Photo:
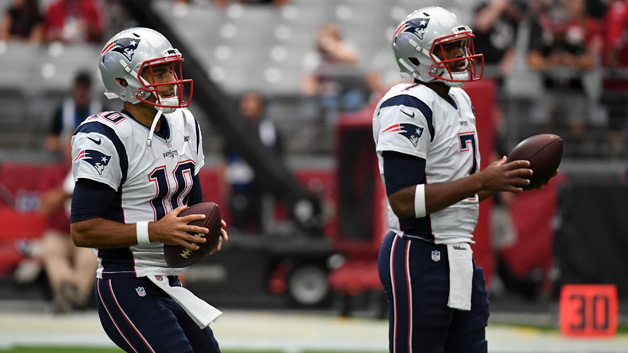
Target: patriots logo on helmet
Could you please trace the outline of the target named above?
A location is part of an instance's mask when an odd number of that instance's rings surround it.
[[[402,32],[408,32],[413,33],[418,36],[421,41],[423,38],[430,20],[429,18],[413,18],[401,24],[399,28],[395,32],[394,36]]]
[[[408,139],[412,143],[414,147],[416,147],[421,136],[425,128],[417,126],[413,124],[401,123],[403,124],[395,124],[390,126],[381,132],[396,132],[402,135]]]
[[[104,169],[108,164],[111,158],[111,156],[106,155],[98,151],[94,150],[82,150],[77,156],[74,160],[75,161],[83,160],[93,166],[97,171],[101,176],[104,170]]]
[[[134,53],[138,46],[141,39],[135,38],[120,38],[112,42],[103,50],[103,54],[109,51],[114,51],[118,52],[124,56],[128,61],[132,61]]]

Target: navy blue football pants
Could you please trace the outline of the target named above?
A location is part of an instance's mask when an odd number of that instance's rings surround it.
[[[384,287],[389,307],[389,353],[487,353],[485,333],[489,315],[489,306],[483,270],[475,265],[473,281],[471,312],[452,309],[447,306],[449,293],[449,266],[446,246],[432,244],[418,239],[402,238],[391,232],[386,235],[380,249],[378,263],[380,280]]]
[[[139,353],[186,353],[197,352],[220,353],[220,349],[211,329],[207,327],[201,330],[178,303],[146,278],[119,278],[117,279],[99,279],[96,288],[96,293],[98,300],[98,310],[101,323],[105,331],[112,341],[126,352]],[[178,278],[170,275],[170,286],[180,285]]]

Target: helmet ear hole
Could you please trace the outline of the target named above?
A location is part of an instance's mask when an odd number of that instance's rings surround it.
[[[411,58],[408,58],[408,62],[409,60],[413,65],[418,66],[420,65],[420,63],[418,59],[413,57],[409,57]]]
[[[122,86],[122,87],[126,87],[128,86],[128,82],[124,79],[120,78],[116,78],[116,82]]]

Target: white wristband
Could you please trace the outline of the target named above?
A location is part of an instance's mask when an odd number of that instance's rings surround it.
[[[425,185],[423,184],[417,184],[415,190],[414,205],[415,213],[415,217],[418,218],[422,218],[426,216],[425,192]]]
[[[137,245],[146,245],[150,244],[150,242],[148,230],[148,222],[137,222],[136,225]]]

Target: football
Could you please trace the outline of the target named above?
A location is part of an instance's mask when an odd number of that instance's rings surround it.
[[[217,247],[221,234],[221,215],[219,206],[215,203],[211,202],[205,202],[188,207],[178,216],[184,216],[194,214],[202,214],[206,215],[206,219],[191,222],[188,224],[204,227],[209,229],[209,234],[196,233],[191,235],[200,236],[205,236],[208,242],[202,243],[197,243],[201,249],[193,251],[186,248],[180,245],[172,245],[164,244],[164,254],[166,262],[169,267],[173,267],[180,268],[189,266],[203,259],[211,253]]]
[[[563,148],[563,141],[559,136],[552,134],[539,134],[527,138],[514,147],[508,156],[507,162],[518,160],[528,160],[530,164],[529,168],[533,170],[533,175],[529,178],[530,184],[524,187],[524,191],[540,187],[548,182],[551,177],[553,177],[559,166],[562,158]]]

